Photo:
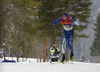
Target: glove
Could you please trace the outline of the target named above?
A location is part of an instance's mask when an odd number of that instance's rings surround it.
[[[55,19],[55,15],[53,15],[52,19],[54,20]]]
[[[58,54],[58,51],[56,51],[53,53]]]
[[[75,21],[76,21],[75,16],[74,16],[71,18]]]
[[[54,53],[53,56],[54,56],[58,55]]]

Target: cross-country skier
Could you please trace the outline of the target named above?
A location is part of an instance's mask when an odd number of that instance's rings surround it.
[[[64,62],[65,58],[66,46],[66,45],[67,39],[68,41],[67,45],[70,50],[70,60],[72,60],[74,56],[72,44],[73,42],[74,32],[73,27],[73,23],[77,25],[79,25],[79,22],[75,20],[74,16],[73,18],[70,16],[68,16],[67,11],[63,11],[62,14],[62,16],[56,20],[55,19],[54,15],[52,18],[52,25],[54,25],[58,23],[59,22],[61,22],[64,29],[63,31],[62,42],[62,58],[61,62]]]
[[[54,46],[50,48],[51,57],[51,61],[49,62],[58,62],[59,55],[60,51],[56,46],[56,42],[54,42],[53,45]]]

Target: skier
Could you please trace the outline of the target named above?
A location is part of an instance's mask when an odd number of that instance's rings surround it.
[[[53,45],[54,46],[50,48],[51,58],[50,64],[52,62],[58,62],[59,55],[60,51],[56,46],[56,42],[54,42]]]
[[[65,59],[66,45],[67,39],[68,41],[67,45],[70,51],[70,60],[72,60],[74,56],[72,44],[73,42],[74,32],[73,27],[73,23],[77,25],[79,25],[79,22],[75,20],[75,17],[72,18],[71,16],[68,16],[67,11],[63,11],[62,14],[62,16],[56,20],[55,19],[54,15],[52,18],[52,25],[54,25],[58,23],[59,22],[61,22],[64,29],[63,31],[62,42],[62,58],[61,62],[63,63]]]

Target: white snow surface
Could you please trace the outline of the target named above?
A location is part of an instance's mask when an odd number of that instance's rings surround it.
[[[100,63],[87,63],[77,62],[73,62],[73,64],[71,63],[61,64],[63,63],[54,64],[50,64],[50,62],[46,62],[42,63],[44,62],[40,63],[36,63],[36,62],[33,58],[33,61],[31,58],[30,62],[24,62],[10,63],[0,63],[0,72],[100,72]]]

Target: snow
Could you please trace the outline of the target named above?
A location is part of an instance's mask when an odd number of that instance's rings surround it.
[[[30,60],[30,62],[26,61],[28,62],[24,62],[10,63],[0,63],[0,72],[100,72],[100,64],[98,63],[87,63],[77,62],[73,62],[73,64],[71,63],[62,64],[62,63],[55,64],[51,64],[48,62],[37,63],[36,60],[37,59],[31,59],[33,58],[27,60]]]

